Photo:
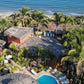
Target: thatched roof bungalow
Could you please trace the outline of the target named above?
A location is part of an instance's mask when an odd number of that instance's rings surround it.
[[[16,73],[11,73],[13,74],[9,74],[2,76],[0,76],[0,84],[38,84],[38,83],[35,79],[28,75],[24,74]]]

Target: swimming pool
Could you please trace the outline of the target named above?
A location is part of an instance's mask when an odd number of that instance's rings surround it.
[[[55,78],[52,77],[47,75],[43,75],[37,79],[37,82],[40,84],[58,84]]]

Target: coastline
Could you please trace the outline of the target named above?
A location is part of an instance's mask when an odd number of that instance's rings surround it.
[[[9,0],[11,1],[7,0],[1,0],[0,3],[1,1],[0,6],[0,11],[12,11],[17,12],[19,8],[20,9],[23,7],[29,7],[30,9],[34,9],[39,10],[45,13],[46,14],[51,15],[55,12],[59,12],[58,13],[60,12],[64,14],[65,15],[73,16],[77,16],[84,15],[84,0],[81,1],[79,0],[74,1],[76,0],[71,1],[73,0],[64,0],[66,1],[62,0],[48,0],[50,1],[46,0],[41,0],[43,1],[35,0],[30,1],[32,0]]]
[[[0,19],[4,19],[8,16],[12,15],[13,14],[18,12],[10,11],[6,11],[4,12],[0,11]],[[43,13],[48,17],[51,17],[53,15]]]
[[[13,11],[0,11],[0,20],[3,19],[4,19],[8,16],[12,15],[13,14],[18,12],[16,11],[17,12]],[[71,13],[63,13],[64,15],[71,16],[79,16],[84,15],[84,14]],[[53,15],[53,14],[48,13],[47,15],[44,11],[44,13],[45,15],[51,18]],[[63,12],[59,12],[57,13],[61,13]],[[42,12],[43,12],[43,11],[42,10]]]
[[[14,12],[13,11],[9,11],[1,12],[0,10],[0,19],[3,19],[7,17],[8,16],[12,15]]]

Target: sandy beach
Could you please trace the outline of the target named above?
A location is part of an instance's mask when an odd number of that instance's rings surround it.
[[[0,18],[3,19],[7,17],[8,16],[9,16],[15,12],[9,11],[7,12],[0,12]]]
[[[4,12],[0,12],[0,19],[2,19],[6,18],[6,17],[11,15],[15,13],[16,12],[10,11],[6,12],[8,11]],[[44,14],[48,17],[51,18],[52,16],[53,15]]]

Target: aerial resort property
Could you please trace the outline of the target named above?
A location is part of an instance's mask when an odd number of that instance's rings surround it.
[[[4,20],[1,16],[0,23],[0,84],[84,84],[84,16],[67,16],[61,13],[59,13],[55,12],[54,14],[49,16],[40,11],[36,10],[32,10],[29,8],[24,7],[21,9],[19,9],[17,13],[10,14],[10,15],[5,17]]]

